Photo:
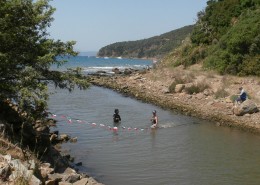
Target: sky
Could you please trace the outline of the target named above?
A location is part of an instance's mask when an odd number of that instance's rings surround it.
[[[195,24],[197,19],[197,13],[205,9],[207,0],[53,0],[49,2],[56,10],[53,16],[54,20],[48,30],[50,37],[56,40],[60,40],[64,42],[73,40],[77,42],[73,49],[80,52],[97,51],[107,45],[117,42],[128,41],[132,41],[149,38],[155,36],[189,25]]]

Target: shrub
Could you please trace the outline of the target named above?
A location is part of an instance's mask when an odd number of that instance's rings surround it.
[[[175,92],[175,88],[177,84],[185,84],[187,81],[185,77],[185,79],[178,76],[177,78],[176,76],[174,83],[173,81],[169,87],[169,92],[171,93]]]
[[[19,176],[21,177],[17,177],[14,182],[15,182],[16,185],[29,185],[29,181],[23,176]]]
[[[169,91],[170,93],[174,93],[175,92],[175,88],[177,84],[175,81],[173,82],[172,83],[169,87]]]
[[[194,94],[194,93],[196,94],[202,92],[206,89],[209,88],[208,84],[201,82],[200,83],[191,85],[190,87],[185,87],[185,89],[186,93],[190,94]]]
[[[237,100],[238,96],[239,95],[232,95],[230,98],[230,99],[233,103]]]
[[[223,88],[219,89],[218,89],[215,94],[215,98],[217,99],[220,98],[224,98],[228,96],[230,94]]]

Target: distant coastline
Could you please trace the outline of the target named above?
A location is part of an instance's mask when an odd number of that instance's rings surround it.
[[[78,56],[96,56],[98,52],[99,51],[87,51],[83,52],[79,52]]]

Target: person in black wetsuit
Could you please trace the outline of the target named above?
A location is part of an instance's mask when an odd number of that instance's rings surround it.
[[[117,109],[115,109],[113,117],[113,121],[117,123],[121,121],[121,118],[119,114],[119,110]]]

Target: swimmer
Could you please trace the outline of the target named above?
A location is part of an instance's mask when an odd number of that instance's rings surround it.
[[[119,114],[119,110],[117,109],[115,109],[113,117],[114,122],[118,123],[119,122],[121,121],[121,118]]]
[[[153,114],[151,120],[152,125],[151,128],[157,128],[158,126],[158,116],[156,114],[156,110],[155,110],[151,113]]]

